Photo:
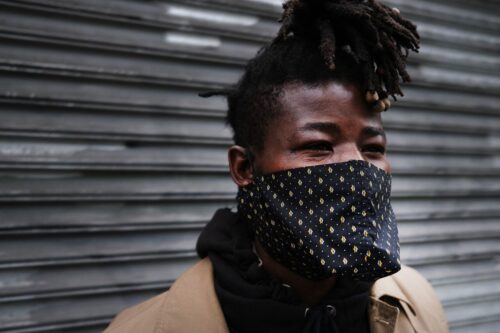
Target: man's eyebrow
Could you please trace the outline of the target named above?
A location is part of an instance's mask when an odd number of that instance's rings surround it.
[[[365,127],[362,131],[362,133],[361,133],[363,137],[372,137],[380,135],[381,136],[386,140],[386,134],[384,130],[382,128],[378,127]]]
[[[311,123],[307,123],[303,126],[297,129],[302,132],[307,131],[316,131],[327,132],[337,134],[341,131],[339,127],[336,123],[330,122],[315,122]]]

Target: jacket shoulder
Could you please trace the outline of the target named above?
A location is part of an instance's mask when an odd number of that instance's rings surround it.
[[[169,290],[142,303],[126,309],[119,313],[104,332],[109,333],[130,333],[134,332],[149,333],[181,333],[205,331],[209,332],[226,333],[227,329],[222,312],[213,285],[213,272],[212,265],[209,259],[205,257],[179,277]]]
[[[145,332],[143,333],[155,332],[155,325],[156,323],[154,319],[160,315],[161,306],[168,296],[168,291],[147,300],[141,303],[125,309],[123,310],[116,316],[105,330],[104,333],[114,333],[119,332],[123,333],[134,332]]]
[[[416,332],[449,332],[446,318],[440,301],[432,286],[426,278],[413,268],[403,265],[400,271],[387,277],[377,280],[372,289],[372,296],[378,299],[396,301],[411,324]]]

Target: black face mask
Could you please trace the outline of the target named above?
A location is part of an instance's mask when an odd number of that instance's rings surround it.
[[[320,280],[334,275],[349,276],[359,280],[372,281],[397,272],[400,268],[398,233],[394,214],[390,203],[391,183],[392,179],[390,174],[368,162],[361,160],[352,160],[345,162],[290,169],[256,177],[252,184],[238,189],[238,210],[241,218],[250,224],[256,238],[274,260],[304,277],[313,280]]]

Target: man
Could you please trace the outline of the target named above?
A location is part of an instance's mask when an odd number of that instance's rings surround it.
[[[238,187],[237,213],[224,208],[218,211],[200,235],[196,248],[202,260],[178,279],[169,291],[119,314],[108,328],[108,332],[447,332],[447,325],[442,308],[430,284],[414,270],[400,265],[396,220],[390,204],[391,169],[385,153],[386,136],[382,127],[381,113],[390,107],[388,96],[402,95],[398,78],[408,81],[403,51],[418,50],[419,38],[414,25],[403,18],[398,11],[371,0],[290,0],[284,6],[283,24],[277,37],[251,60],[235,90],[223,92],[228,98],[229,109],[227,119],[233,130],[235,143],[228,152],[231,177]]]

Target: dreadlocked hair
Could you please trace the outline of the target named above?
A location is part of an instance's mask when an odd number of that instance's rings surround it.
[[[366,95],[367,102],[377,111],[386,111],[390,105],[388,95],[396,101],[396,95],[403,96],[399,81],[410,82],[410,77],[406,69],[406,60],[410,50],[418,52],[420,39],[414,24],[401,16],[399,12],[375,0],[289,0],[283,5],[284,11],[280,20],[281,26],[277,35],[272,41],[260,49],[255,57],[248,62],[243,75],[234,88],[222,91],[208,92],[199,96],[226,95],[228,102],[228,111],[226,120],[233,130],[235,144],[247,147],[261,148],[270,121],[282,111],[278,102],[281,90],[286,83],[299,83],[314,86],[333,80],[357,85]]]

